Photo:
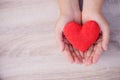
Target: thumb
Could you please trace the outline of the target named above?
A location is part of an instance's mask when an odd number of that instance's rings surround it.
[[[105,31],[104,33],[103,31],[102,38],[102,47],[104,51],[105,49],[105,52],[108,48],[109,39],[110,35],[109,37],[109,31]]]
[[[60,32],[56,34],[58,35],[56,36],[58,43],[60,47],[60,50],[63,51],[64,51],[65,47],[64,41],[63,38],[63,34],[64,33]]]

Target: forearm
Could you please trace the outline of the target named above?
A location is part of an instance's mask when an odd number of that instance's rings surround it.
[[[103,0],[83,0],[83,5],[84,3],[83,8],[83,10],[88,10],[89,12],[89,10],[93,11],[97,11],[98,12],[102,11]],[[90,5],[90,6],[89,7],[89,5]]]
[[[60,14],[63,15],[69,15],[67,16],[71,15],[69,16],[73,15],[78,14],[76,13],[80,12],[79,4],[79,0],[58,0],[60,9]]]

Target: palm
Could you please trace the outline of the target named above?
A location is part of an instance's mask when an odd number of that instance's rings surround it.
[[[65,25],[66,24],[71,21],[72,21],[72,19],[68,17],[69,18],[65,17],[63,19],[63,17],[59,19],[56,26],[57,26],[55,32],[56,30],[56,37],[61,48],[61,49],[63,52],[67,57],[70,62],[72,63],[76,62],[74,63],[82,63],[82,56],[81,56],[79,51],[72,46],[70,42],[66,39],[63,33],[63,29]]]

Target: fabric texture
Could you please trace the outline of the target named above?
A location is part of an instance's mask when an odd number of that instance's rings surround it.
[[[94,21],[89,21],[87,22],[83,25],[81,25],[75,22],[69,22],[69,23],[65,25],[64,30],[64,34],[68,41],[76,48],[84,52],[85,51],[94,43],[95,43],[99,36],[100,30],[99,25]]]

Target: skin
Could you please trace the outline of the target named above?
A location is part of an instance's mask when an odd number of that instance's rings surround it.
[[[109,40],[109,32],[110,34],[109,26],[101,11],[102,11],[101,8],[102,8],[103,0],[93,0],[95,1],[87,0],[83,0],[83,11],[81,12],[79,8],[79,0],[58,0],[59,5],[60,9],[60,15],[56,25],[55,31],[56,33],[56,38],[59,44],[61,50],[66,56],[71,63],[79,63],[79,64],[83,63],[87,65],[91,65],[92,64],[97,63],[98,60],[103,51],[107,50],[107,48]],[[83,24],[89,20],[95,20],[99,25],[101,30],[101,34],[102,34],[95,44],[85,52],[84,56],[83,54],[84,53],[76,49],[69,43],[65,37],[64,38],[63,31],[64,25],[71,21],[74,21],[79,23],[83,23]]]
[[[64,36],[63,33],[63,29],[65,25],[66,24],[71,21],[74,21],[80,23],[82,19],[81,16],[82,13],[81,12],[79,8],[79,0],[58,0],[59,5],[60,9],[60,15],[56,25],[55,31],[56,33],[56,38],[61,50],[64,54],[65,56],[66,54],[67,59],[72,63],[77,63],[81,64],[82,62],[82,56],[80,55],[80,51],[79,51],[72,46],[67,40]]]
[[[89,65],[97,63],[99,59],[101,54],[102,54],[102,52],[107,50],[109,41],[109,36],[110,32],[109,25],[107,21],[103,15],[102,12],[102,8],[103,0],[93,0],[95,1],[87,0],[83,0],[83,5],[82,18],[82,22],[83,24],[88,21],[91,20],[93,20],[97,22],[98,23],[101,30],[101,35],[100,37],[94,46],[93,46],[87,51],[86,51],[84,56],[85,58],[85,62],[83,62],[87,65]]]

